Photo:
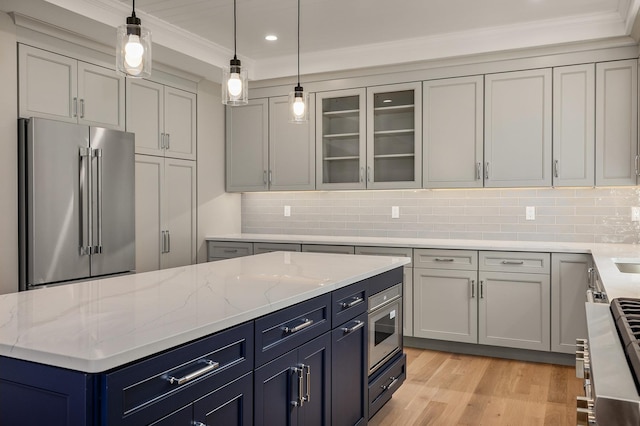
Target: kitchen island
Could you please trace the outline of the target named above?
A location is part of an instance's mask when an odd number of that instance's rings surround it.
[[[354,317],[344,316],[345,324],[332,322],[336,295],[349,297],[347,288],[369,293],[369,287],[384,288],[401,282],[405,258],[276,252],[261,255],[68,285],[0,296],[0,424],[12,424],[19,419],[24,425],[47,419],[48,424],[178,424],[196,421],[201,406],[211,405],[206,398],[234,402],[220,405],[220,410],[205,410],[204,417],[214,412],[245,425],[269,423],[263,416],[271,409],[275,415],[298,416],[302,423],[331,422],[331,354],[332,331],[355,328],[347,322],[366,317],[366,297],[353,306]],[[294,362],[282,369],[288,373],[280,378],[280,389],[272,383],[262,389],[256,381],[262,370],[292,358]],[[363,376],[362,395],[366,395],[366,327],[360,327],[361,365],[353,369],[356,378]],[[327,368],[311,382],[313,360],[297,362],[305,348],[320,356],[319,365]],[[364,397],[362,418],[366,424],[368,412]],[[287,398],[282,409],[276,402],[278,397]],[[315,399],[309,398],[309,391],[317,388]]]

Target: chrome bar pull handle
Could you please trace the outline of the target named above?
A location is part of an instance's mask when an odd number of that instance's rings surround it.
[[[74,97],[72,103],[73,112],[72,115],[73,117],[77,117],[78,109],[78,98],[76,97]]]
[[[487,160],[485,167],[485,179],[488,180],[489,178],[489,168],[490,164]]]
[[[94,252],[99,254],[103,252],[102,239],[102,229],[103,207],[103,150],[101,149],[94,150],[94,155],[97,159],[96,187],[97,189],[97,210],[96,214],[97,226],[97,244],[94,249]]]
[[[84,118],[85,114],[85,103],[84,99],[80,99],[80,118]]]
[[[266,185],[267,185],[268,181],[267,180],[267,170],[263,170],[263,184]]]
[[[271,186],[272,183],[272,172],[273,171],[269,170],[268,175],[268,181]]]
[[[236,249],[226,249],[222,251],[225,253],[236,253],[239,251]]]
[[[352,307],[363,302],[364,300],[363,298],[359,296],[354,296],[350,302],[341,302],[340,305],[343,309],[351,308]]]
[[[453,262],[456,260],[452,258],[434,258],[434,261],[437,262]]]
[[[164,141],[165,139],[165,133],[160,133],[160,137],[159,139],[160,145],[160,149],[164,149],[165,147]]]
[[[306,369],[306,388],[305,397],[302,399],[306,402],[310,402],[311,381],[311,376],[310,365],[304,365],[302,369]]]
[[[361,183],[364,182],[364,167],[361,167],[360,170],[360,181]]]
[[[367,182],[371,182],[371,166],[368,166],[367,169]]]
[[[559,176],[559,160],[555,160],[554,163],[554,173],[556,178],[560,177]]]
[[[639,174],[639,155],[636,155],[635,158],[635,168],[636,176],[640,175]]]
[[[476,179],[479,180],[482,178],[481,171],[481,162],[477,162],[476,165]]]
[[[525,263],[522,260],[518,261],[502,260],[504,261],[500,262],[504,265],[522,265]]]
[[[164,134],[166,135],[166,146],[165,146],[168,151],[170,148],[170,134],[168,133]]]
[[[484,297],[484,280],[480,280],[480,298],[483,299]]]
[[[365,323],[364,322],[359,320],[355,320],[356,325],[355,325],[352,327],[344,327],[340,329],[345,333],[343,334],[349,334],[354,332],[363,327],[364,327]]]
[[[290,334],[295,333],[304,329],[312,325],[314,321],[311,319],[302,318],[304,319],[300,319],[304,322],[294,327],[290,327],[292,328],[286,326],[281,328],[285,333]]]
[[[391,383],[390,381],[389,385],[382,385],[381,388],[385,391],[390,389],[396,385],[399,379],[393,376],[392,376],[390,377]]]
[[[88,148],[80,148],[79,152],[80,162],[79,172],[80,200],[81,211],[80,222],[80,243],[79,251],[81,256],[90,255],[91,251],[90,242],[88,241],[89,233],[88,227],[90,223],[89,219],[90,207],[88,203],[89,199],[89,168],[88,164],[90,161]]]
[[[475,298],[475,280],[471,280],[471,297],[472,299]]]
[[[184,376],[177,378],[173,376],[167,376],[166,379],[171,384],[182,385],[198,378],[218,368],[220,363],[205,359],[204,359],[199,362],[207,365],[202,368]]]
[[[165,231],[161,231],[161,254],[165,253]]]
[[[169,253],[171,252],[171,248],[170,231],[168,230],[166,231],[167,241],[167,253]]]
[[[295,400],[291,400],[291,405],[295,407],[302,406],[304,401],[303,394],[304,390],[303,383],[303,372],[304,374],[303,368],[291,367],[292,373],[297,376],[298,386],[298,395]]]

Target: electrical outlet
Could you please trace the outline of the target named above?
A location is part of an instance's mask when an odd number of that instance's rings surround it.
[[[392,206],[391,213],[391,217],[395,219],[399,218],[400,215],[399,210],[399,206]]]
[[[640,207],[631,207],[631,221],[635,222],[639,222],[640,220]]]
[[[287,217],[291,216],[291,206],[285,205],[284,208],[284,216]]]
[[[533,206],[527,206],[526,209],[526,220],[531,221],[535,220],[535,207]]]

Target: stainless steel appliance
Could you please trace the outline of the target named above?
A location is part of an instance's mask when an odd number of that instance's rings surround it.
[[[584,379],[585,397],[578,397],[577,406],[577,424],[605,426],[614,425],[619,426],[640,424],[640,396],[639,391],[640,369],[634,368],[634,364],[640,366],[639,344],[640,330],[636,321],[640,320],[640,299],[614,299],[611,305],[604,303],[586,303],[586,314],[588,330],[588,340],[577,340],[576,371],[578,376]]]
[[[402,282],[373,295],[368,298],[368,316],[369,336],[368,343],[369,365],[369,376],[386,363],[391,358],[402,350]]]
[[[36,118],[19,120],[20,208],[20,290],[26,290],[39,286],[133,271],[135,267],[135,172],[134,137],[132,133]]]

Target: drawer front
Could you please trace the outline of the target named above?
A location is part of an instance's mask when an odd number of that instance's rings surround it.
[[[380,408],[390,399],[392,395],[406,379],[406,354],[403,354],[394,361],[386,368],[377,374],[369,384],[369,419],[375,415]]]
[[[413,263],[413,248],[387,247],[375,247],[355,246],[355,254],[366,255],[378,255],[385,256],[406,257],[410,258],[412,262],[411,264],[405,265],[405,267],[412,267]]]
[[[340,289],[336,290],[332,293],[332,329],[343,323],[367,311],[368,291],[367,293],[368,280],[363,280],[356,283]]]
[[[483,271],[502,272],[514,272],[529,273],[550,274],[550,253],[522,252],[481,251],[479,255],[479,270]]]
[[[302,244],[302,252],[328,253],[343,254],[354,254],[354,246],[330,245]]]
[[[271,252],[276,251],[299,252],[301,251],[301,244],[285,243],[253,243],[253,254],[258,254]]]
[[[421,268],[444,269],[469,270],[477,270],[478,264],[478,252],[471,250],[448,250],[426,249],[414,249],[414,268]]]
[[[331,329],[331,293],[323,295],[267,315],[256,320],[255,325],[255,353],[256,367],[262,365],[320,335]]]
[[[232,258],[251,255],[253,254],[253,243],[247,242],[237,242],[215,241],[209,241],[207,244],[208,254],[208,258]]]
[[[142,361],[106,374],[104,380],[106,398],[107,424],[138,425],[147,424],[180,408],[252,370],[254,362],[253,331],[253,322],[249,322]]]

